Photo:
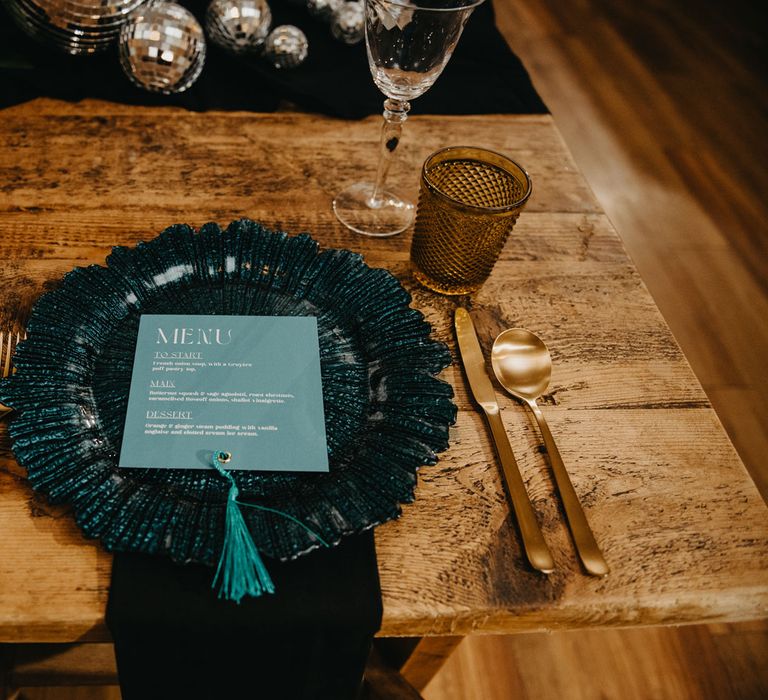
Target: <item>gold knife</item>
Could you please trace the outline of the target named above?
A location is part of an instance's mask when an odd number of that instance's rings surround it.
[[[531,503],[527,493],[505,429],[501,417],[495,393],[487,373],[484,357],[477,337],[472,319],[466,309],[459,307],[455,313],[455,328],[461,356],[467,378],[473,395],[488,420],[497,453],[502,465],[502,471],[509,497],[519,525],[525,551],[530,564],[536,569],[544,573],[551,573],[554,569],[554,561],[540,529]]]

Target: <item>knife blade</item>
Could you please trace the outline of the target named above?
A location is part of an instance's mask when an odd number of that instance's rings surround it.
[[[475,400],[484,411],[499,411],[496,395],[488,375],[482,350],[471,317],[466,309],[460,307],[455,310],[455,328],[462,361],[472,394]]]
[[[544,573],[551,573],[554,569],[554,562],[550,551],[544,539],[529,498],[501,417],[496,395],[488,375],[484,358],[471,317],[466,309],[458,307],[455,312],[454,322],[457,340],[462,362],[472,395],[482,410],[488,422],[500,462],[508,496],[519,526],[525,552],[529,562],[536,569]]]

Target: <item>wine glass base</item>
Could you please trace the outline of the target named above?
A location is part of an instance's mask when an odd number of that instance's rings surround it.
[[[413,221],[414,213],[414,206],[412,202],[401,198],[389,191],[384,191],[377,202],[373,202],[371,197],[374,187],[372,182],[352,184],[333,199],[333,209],[338,220],[348,228],[360,234],[376,237],[386,237],[398,234],[407,229]]]

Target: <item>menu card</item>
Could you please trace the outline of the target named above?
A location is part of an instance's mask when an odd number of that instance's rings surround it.
[[[213,451],[224,450],[233,455],[226,468],[277,471],[328,472],[328,460],[323,408],[317,324],[315,317],[276,317],[144,314],[140,320],[119,467],[210,468]]]

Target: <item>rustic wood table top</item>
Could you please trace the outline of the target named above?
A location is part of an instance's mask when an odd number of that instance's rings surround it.
[[[447,145],[479,145],[509,154],[529,168],[535,194],[517,224],[491,278],[470,304],[486,352],[496,334],[508,326],[526,326],[546,340],[554,359],[553,383],[542,404],[575,486],[613,572],[602,580],[581,573],[530,413],[496,386],[503,418],[558,569],[550,576],[539,575],[527,567],[504,493],[490,437],[457,363],[443,373],[455,388],[459,414],[449,448],[437,466],[421,470],[416,502],[403,508],[403,517],[376,530],[384,603],[383,635],[440,635],[744,619],[768,615],[768,512],[620,241],[570,157],[550,116],[415,116],[408,121],[392,180],[415,196],[420,165],[430,152]],[[378,118],[353,123],[304,114],[195,113],[88,102],[72,104],[41,100],[4,111],[0,126],[0,322],[5,324],[74,267],[102,263],[112,246],[147,240],[172,223],[204,224],[248,217],[290,232],[310,231],[324,246],[348,248],[363,253],[369,265],[386,267],[399,277],[457,359],[451,321],[456,301],[422,290],[408,276],[409,233],[389,239],[368,239],[347,232],[334,218],[329,202],[339,188],[375,166]],[[104,619],[112,559],[97,542],[84,540],[65,508],[52,507],[31,491],[11,454],[6,427],[0,428],[0,642],[108,640]]]

